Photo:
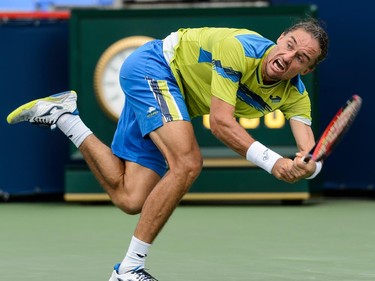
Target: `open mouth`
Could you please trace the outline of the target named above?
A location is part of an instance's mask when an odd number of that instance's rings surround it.
[[[273,64],[275,68],[279,71],[283,71],[285,70],[285,66],[282,60],[278,59],[276,59]]]

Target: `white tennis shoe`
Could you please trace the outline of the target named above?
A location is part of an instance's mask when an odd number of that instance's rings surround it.
[[[137,268],[124,274],[118,274],[118,269],[120,265],[121,264],[117,264],[114,268],[114,270],[109,280],[110,281],[159,281],[153,277],[147,272],[142,268]]]
[[[69,113],[74,115],[78,115],[79,113],[77,109],[77,95],[75,91],[67,91],[61,93],[55,94],[48,97],[37,99],[20,106],[8,115],[7,120],[8,124],[14,124],[25,121],[28,121],[32,124],[48,127],[52,129],[56,128],[56,123],[59,118],[64,114]]]

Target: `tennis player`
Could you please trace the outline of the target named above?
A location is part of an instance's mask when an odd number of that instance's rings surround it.
[[[180,29],[162,40],[154,40],[137,49],[125,60],[120,73],[120,83],[126,97],[124,107],[110,148],[103,144],[81,120],[76,106],[77,94],[72,90],[29,102],[12,112],[6,120],[11,124],[26,121],[58,128],[67,135],[80,151],[88,165],[115,205],[128,214],[141,214],[125,257],[113,270],[110,281],[157,280],[145,270],[145,261],[151,245],[172,213],[201,171],[203,161],[190,119],[196,116],[210,114],[210,129],[216,137],[241,156],[256,164],[278,179],[292,183],[302,179],[315,177],[321,169],[321,163],[312,161],[306,164],[301,159],[313,146],[315,142],[311,126],[311,106],[308,94],[299,76],[310,73],[327,55],[328,36],[318,21],[308,18],[284,30],[275,43],[255,32],[246,29],[212,28]],[[254,138],[236,122],[236,117],[257,118],[277,109],[281,110],[290,124],[298,149],[295,159],[284,158]]]

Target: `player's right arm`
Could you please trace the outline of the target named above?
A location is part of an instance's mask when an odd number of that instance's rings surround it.
[[[234,116],[235,107],[228,103],[214,96],[211,98],[210,117],[210,124],[211,132],[222,142],[240,155],[246,158],[251,145],[253,145],[256,141],[237,121]],[[279,157],[274,164],[271,172],[278,179],[288,182],[294,182],[298,179],[290,172],[293,166],[293,162],[291,159]]]

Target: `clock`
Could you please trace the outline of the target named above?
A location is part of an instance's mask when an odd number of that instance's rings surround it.
[[[121,67],[126,58],[138,47],[154,39],[146,36],[131,36],[117,41],[108,47],[101,55],[96,65],[94,73],[94,89],[97,100],[100,106],[107,115],[108,116],[115,121],[117,121],[121,113],[125,101],[125,97],[119,82],[119,75]]]

